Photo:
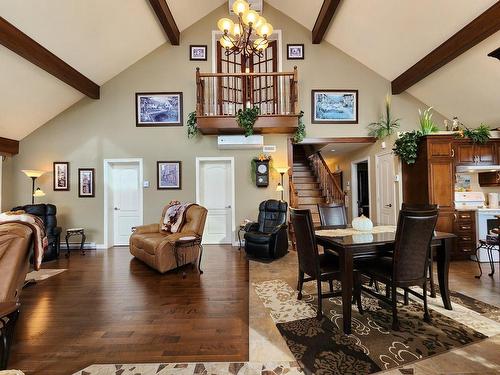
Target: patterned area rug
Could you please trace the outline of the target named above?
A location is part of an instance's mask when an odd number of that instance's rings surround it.
[[[33,279],[38,282],[39,281],[45,280],[56,275],[61,273],[67,270],[68,269],[40,269],[42,270],[29,272],[26,276],[26,280],[33,280]]]
[[[250,362],[240,363],[231,363],[225,362],[217,363],[185,363],[153,364],[93,365],[72,375],[213,375],[298,375],[303,373],[299,366],[296,362],[288,363],[254,363]]]
[[[283,280],[273,280],[253,284],[257,294],[263,302],[295,357],[307,374],[368,374],[397,367],[482,340],[489,336],[500,333],[500,324],[482,314],[476,306],[481,306],[481,311],[494,311],[499,309],[494,306],[484,304],[467,297],[467,307],[454,296],[454,310],[445,315],[441,313],[442,302],[435,298],[430,301],[432,324],[423,322],[423,308],[421,303],[414,300],[407,306],[400,304],[398,308],[401,331],[391,331],[392,314],[389,306],[372,297],[363,295],[362,302],[365,311],[363,316],[353,307],[353,334],[345,336],[342,332],[342,306],[340,298],[323,299],[323,310],[325,317],[320,322],[315,318],[317,302],[313,283],[306,283],[302,301],[297,300],[297,292]],[[334,285],[338,289],[340,284]]]

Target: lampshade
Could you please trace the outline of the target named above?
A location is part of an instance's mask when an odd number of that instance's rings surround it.
[[[246,1],[242,0],[236,0],[233,4],[232,11],[237,15],[239,15],[245,12],[249,9],[249,5]]]
[[[254,22],[253,27],[254,29],[258,29],[259,28],[263,25],[267,23],[267,21],[264,17],[260,16],[257,21]]]
[[[232,38],[228,36],[223,36],[225,37],[221,37],[219,41],[222,47],[229,49],[233,47],[232,40]]]
[[[234,24],[232,29],[231,32],[232,35],[238,38],[241,34],[241,28],[240,24],[236,23],[237,24]]]
[[[42,197],[46,195],[40,188],[37,188],[33,195],[35,197]]]
[[[242,15],[242,19],[245,24],[248,25],[252,24],[253,25],[259,20],[259,16],[257,12],[253,10],[248,10]]]
[[[257,34],[262,37],[266,37],[271,35],[273,32],[273,27],[271,24],[267,23],[265,23],[257,29]]]
[[[45,172],[46,171],[34,170],[22,170],[23,173],[25,173],[25,175],[31,178],[37,178],[44,174]]]
[[[278,173],[282,174],[283,172],[283,174],[287,172],[288,171],[290,167],[286,166],[288,167],[279,167],[275,169],[279,172]]]
[[[262,38],[259,38],[254,41],[254,46],[257,50],[261,51],[266,49],[268,46],[268,42],[266,39]]]
[[[281,192],[285,190],[284,189],[282,185],[280,184],[282,183],[278,183],[276,190],[277,192]]]
[[[220,31],[223,32],[230,32],[232,29],[234,25],[234,22],[230,19],[226,18],[222,18],[218,21],[217,25]]]

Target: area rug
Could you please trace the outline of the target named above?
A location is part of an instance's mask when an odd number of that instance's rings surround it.
[[[25,280],[29,280],[42,281],[59,274],[67,270],[68,269],[41,269],[38,271],[33,271],[28,273]]]
[[[224,362],[210,362],[206,363],[182,363],[148,364],[113,364],[93,365],[72,375],[295,375],[304,374],[299,366],[296,362],[274,363],[267,363],[245,362],[236,363]]]
[[[462,305],[455,298],[451,314],[462,315],[467,311],[466,317],[461,321],[439,312],[439,299],[433,299],[430,304],[432,324],[423,322],[423,308],[420,302],[412,300],[408,306],[398,305],[401,331],[391,331],[392,316],[390,307],[370,296],[363,295],[362,302],[365,311],[363,316],[353,307],[352,335],[344,335],[342,331],[342,304],[340,298],[323,299],[324,318],[320,321],[315,318],[317,302],[313,283],[305,284],[302,301],[297,300],[297,292],[282,279],[252,284],[257,294],[264,304],[288,346],[306,374],[368,374],[401,366],[485,339],[489,336],[500,332],[500,324]],[[483,310],[495,310],[494,306],[481,306]],[[335,282],[335,286],[338,290],[340,285]],[[475,325],[479,330],[472,327],[468,323]]]

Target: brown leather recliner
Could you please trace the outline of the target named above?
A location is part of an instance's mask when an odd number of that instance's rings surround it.
[[[32,238],[33,234],[32,229],[25,225],[16,223],[5,223],[0,225],[0,370],[6,369],[10,347],[12,340],[14,327],[19,313],[19,295],[24,284],[27,273],[29,269],[29,258],[32,242]]]
[[[131,254],[159,272],[164,273],[170,270],[177,268],[179,260],[175,255],[174,246],[179,244],[179,239],[183,237],[194,236],[201,240],[203,234],[207,213],[207,209],[201,206],[194,204],[187,209],[185,215],[185,220],[179,232],[173,234],[161,230],[162,225],[168,206],[163,209],[162,215],[159,223],[141,226],[137,227],[131,236],[129,241]],[[196,264],[196,262],[201,256],[201,246],[193,244],[192,246],[183,246],[182,251],[182,260],[179,266],[191,263]]]

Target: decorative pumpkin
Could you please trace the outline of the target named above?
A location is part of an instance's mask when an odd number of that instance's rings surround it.
[[[353,218],[352,225],[353,229],[360,231],[367,232],[371,231],[373,228],[373,224],[371,220],[362,214],[361,216],[354,219]]]

